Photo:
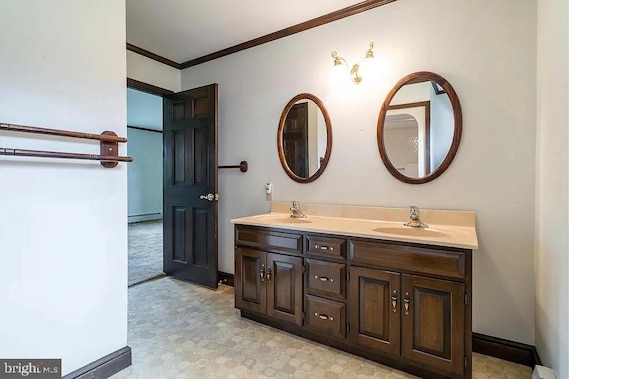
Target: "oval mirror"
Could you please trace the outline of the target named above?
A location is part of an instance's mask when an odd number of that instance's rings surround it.
[[[380,110],[377,129],[378,146],[381,157],[386,167],[393,176],[404,182],[412,184],[422,184],[433,180],[438,177],[448,168],[456,154],[460,141],[462,129],[462,118],[459,100],[452,86],[442,76],[429,72],[416,72],[403,77],[389,93]]]
[[[279,157],[284,170],[292,180],[302,183],[308,183],[317,179],[324,171],[329,160],[332,144],[331,122],[326,109],[321,101],[316,96],[306,93],[295,96],[285,107],[280,119],[277,137]]]

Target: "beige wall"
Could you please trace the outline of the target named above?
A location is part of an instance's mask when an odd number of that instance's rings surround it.
[[[220,162],[248,161],[251,169],[245,174],[229,171],[220,172],[220,269],[233,273],[233,229],[228,220],[235,217],[267,212],[270,207],[264,196],[264,183],[273,182],[273,200],[393,206],[470,210],[476,211],[480,249],[474,254],[474,278],[473,331],[530,344],[534,344],[534,229],[536,78],[536,3],[528,0],[466,1],[402,0],[370,11],[184,70],[181,75],[182,89],[188,89],[214,82],[220,85]],[[379,109],[388,92],[399,79],[409,73],[424,70],[439,73],[453,85],[461,101],[464,123],[461,145],[456,158],[447,172],[435,181],[424,185],[409,185],[398,181],[387,172],[379,156],[376,140],[376,126]],[[281,110],[293,96],[302,92],[314,93],[325,103],[333,124],[333,150],[326,172],[312,184],[299,184],[288,178],[279,163],[276,146],[276,133]],[[362,57],[370,41],[374,41],[380,72],[357,86],[350,83],[343,91],[330,87],[331,51],[336,50],[351,63]]]
[[[180,90],[180,70],[153,60],[133,52],[126,50],[127,77],[133,79],[149,84],[153,85],[176,92]]]
[[[568,0],[538,0],[538,52],[537,149],[536,248],[535,262],[536,274],[536,297],[535,344],[544,364],[553,368],[559,379],[568,379],[568,316],[568,277],[569,273],[568,218],[568,85]]]
[[[15,157],[1,157],[0,162],[0,310],[0,358],[61,358],[64,375],[127,346],[127,164],[106,170],[97,162]],[[109,130],[126,137],[125,0],[66,1],[4,0],[0,2],[2,25],[0,35],[0,121],[11,123],[98,133]],[[83,140],[2,132],[0,145],[7,147],[98,154],[99,143]],[[120,155],[127,155],[126,144],[120,144]]]

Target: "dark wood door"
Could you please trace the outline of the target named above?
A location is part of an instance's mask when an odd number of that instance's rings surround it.
[[[349,295],[350,329],[349,339],[354,343],[383,352],[400,356],[400,330],[401,314],[400,293],[401,277],[399,273],[381,270],[357,267],[351,267],[350,272]]]
[[[303,285],[302,270],[303,262],[301,257],[295,257],[271,253],[267,253],[267,316],[297,324],[302,326]]]
[[[287,115],[283,132],[283,148],[286,160],[291,171],[298,176],[302,178],[309,178],[308,149],[308,102],[296,104],[291,108]]]
[[[267,304],[266,267],[266,252],[244,248],[237,248],[235,260],[235,283],[236,287],[235,294],[235,304],[237,308],[263,314],[266,314]]]
[[[218,100],[216,84],[165,96],[163,110],[164,180],[164,272],[177,278],[217,289],[218,217],[218,205],[216,196],[218,189],[217,160],[217,108]]]
[[[426,366],[435,368],[447,373],[464,374],[464,284],[455,282],[431,279],[423,277],[408,275],[403,275],[402,286],[402,342],[402,356],[415,362]]]

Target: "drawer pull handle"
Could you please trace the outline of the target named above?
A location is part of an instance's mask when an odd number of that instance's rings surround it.
[[[271,268],[270,265],[267,269],[266,275],[267,279],[267,280],[270,284],[271,281],[271,277],[272,273],[271,271]]]
[[[333,282],[335,281],[331,278],[324,276],[320,276],[315,275],[314,278],[323,282]]]
[[[335,249],[331,246],[328,246],[315,244],[314,247],[315,249],[326,250],[332,251]]]
[[[322,320],[327,320],[332,321],[335,319],[331,316],[328,316],[323,314],[319,314],[317,311],[314,315]]]
[[[394,290],[391,299],[393,310],[394,313],[398,312],[397,311],[397,301],[398,299],[397,295],[397,291]]]
[[[410,296],[408,292],[406,292],[405,295],[404,302],[405,314],[409,315],[409,308],[410,300],[409,296]]]
[[[265,265],[261,265],[260,274],[260,278],[262,283],[263,282],[265,281],[264,276],[265,278]]]

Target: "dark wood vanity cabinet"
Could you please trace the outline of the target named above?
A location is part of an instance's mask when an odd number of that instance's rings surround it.
[[[351,333],[349,337],[353,343],[407,359],[415,363],[437,368],[441,371],[455,373],[460,376],[464,374],[464,285],[460,283],[432,279],[382,270],[359,267],[352,267],[349,291]]]
[[[256,250],[248,248],[238,248],[236,252],[236,270],[235,277],[238,278],[235,296],[237,308],[265,315],[271,318],[292,323],[298,325],[303,325],[303,265],[302,258]]]
[[[401,347],[401,311],[399,313],[401,285],[400,274],[377,269],[358,267],[351,267],[350,274],[349,299],[350,311],[350,334],[349,338],[353,343],[389,354],[400,355]]]
[[[465,357],[465,332],[464,328],[465,306],[464,284],[455,282],[402,274],[402,305],[401,309],[402,339],[401,353],[403,358],[435,368],[443,372],[451,372],[460,376],[464,375]]]
[[[342,236],[286,232],[275,229],[237,225],[235,257],[236,307],[247,317],[426,378],[471,378],[471,250]]]

